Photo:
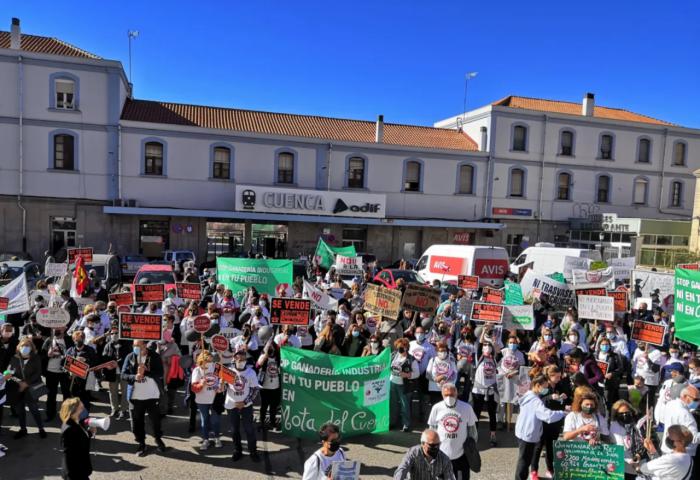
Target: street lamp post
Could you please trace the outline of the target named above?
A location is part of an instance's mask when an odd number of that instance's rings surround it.
[[[478,72],[468,72],[465,76],[464,98],[463,99],[463,108],[462,123],[464,123],[465,118],[466,120],[467,97],[468,81],[471,79],[475,78],[478,74]]]

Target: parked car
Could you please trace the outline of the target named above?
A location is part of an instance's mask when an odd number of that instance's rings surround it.
[[[133,284],[165,284],[166,291],[171,288],[175,288],[177,280],[172,266],[168,265],[157,265],[149,264],[143,266],[137,273],[132,284],[129,285],[132,292],[133,290]]]
[[[26,260],[31,261],[33,260],[32,256],[27,253],[21,252],[2,252],[0,255],[0,262],[13,261],[19,261]]]
[[[397,287],[396,280],[402,279],[406,284],[413,283],[423,284],[424,283],[414,270],[410,270],[388,269],[384,269],[375,275],[373,282],[379,285],[392,289],[396,289]]]
[[[190,250],[166,250],[164,254],[164,260],[171,264],[173,267],[174,271],[178,273],[182,272],[182,265],[186,262],[191,261],[196,262],[196,258],[194,253]]]
[[[36,262],[24,260],[18,261],[0,261],[0,267],[6,265],[8,268],[7,272],[3,273],[0,272],[0,287],[6,285],[25,272],[28,289],[31,290],[35,287],[36,283],[41,277],[41,268]]]
[[[133,277],[139,272],[140,268],[149,263],[147,258],[141,255],[126,255],[120,257],[120,261],[122,272],[122,277]]]

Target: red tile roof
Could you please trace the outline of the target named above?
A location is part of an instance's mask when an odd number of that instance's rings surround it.
[[[495,106],[503,106],[513,108],[550,112],[582,116],[582,104],[579,103],[515,96],[508,96],[491,104]],[[673,125],[673,124],[644,115],[628,111],[623,109],[595,106],[593,116],[599,118],[662,125]]]
[[[100,59],[100,57],[72,45],[59,39],[55,38],[40,36],[30,35],[22,33],[21,38],[20,49],[27,52],[38,53],[85,58],[94,59]],[[11,44],[11,36],[10,32],[4,31],[0,31],[0,48],[9,49]]]
[[[375,122],[306,115],[301,115],[171,103],[141,100],[129,100],[125,105],[121,119],[131,121],[181,125],[264,134],[315,138],[327,140],[368,143],[375,143]],[[384,123],[384,144],[426,148],[477,151],[478,147],[475,141],[463,132],[451,129]]]

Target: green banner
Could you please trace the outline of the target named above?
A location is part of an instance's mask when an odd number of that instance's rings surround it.
[[[505,280],[504,285],[505,294],[504,299],[504,305],[523,305],[524,301],[521,286],[517,283],[515,283],[509,280]]]
[[[319,238],[319,239],[314,256],[318,265],[325,269],[329,269],[335,262],[335,255],[347,256],[348,257],[353,257],[357,256],[354,245],[343,247],[335,247],[327,244],[323,239]]]
[[[674,307],[675,329],[675,336],[689,343],[700,346],[700,271],[681,269],[676,269],[675,274]]]
[[[554,465],[555,473],[554,477],[558,480],[624,480],[624,446],[618,445],[598,444],[592,447],[588,442],[580,441],[555,441]]]
[[[337,424],[344,437],[362,434],[387,432],[389,428],[390,368],[390,351],[386,348],[381,354],[362,357],[346,357],[288,347],[284,347],[281,352],[282,392],[281,422],[283,432],[296,437],[318,440],[318,430],[324,423],[331,422]]]
[[[275,297],[277,285],[284,283],[291,285],[293,281],[293,260],[277,260],[217,257],[217,280],[233,291],[234,297],[241,298],[248,287],[254,286],[259,293],[265,293]]]

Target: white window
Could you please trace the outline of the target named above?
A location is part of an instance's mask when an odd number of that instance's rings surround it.
[[[650,152],[651,154],[650,147],[651,145],[649,140],[645,138],[639,139],[638,152],[638,157],[637,161],[640,163],[650,163]]]
[[[359,157],[351,157],[348,162],[348,184],[348,188],[364,188],[365,168],[365,162],[363,158]]]
[[[144,173],[147,175],[163,175],[163,167],[164,149],[163,144],[156,142],[149,142],[145,144]]]
[[[56,100],[55,104],[57,109],[66,109],[70,110],[74,109],[74,95],[75,85],[72,80],[61,79],[55,81],[55,86]]]
[[[638,205],[642,205],[646,204],[648,184],[647,180],[643,178],[639,178],[634,181],[633,203]]]
[[[420,162],[414,161],[408,161],[406,164],[406,169],[404,183],[404,191],[419,192],[420,190],[421,166]]]
[[[473,185],[473,177],[474,171],[473,166],[469,165],[461,165],[459,171],[459,193],[464,194],[474,194]]]

